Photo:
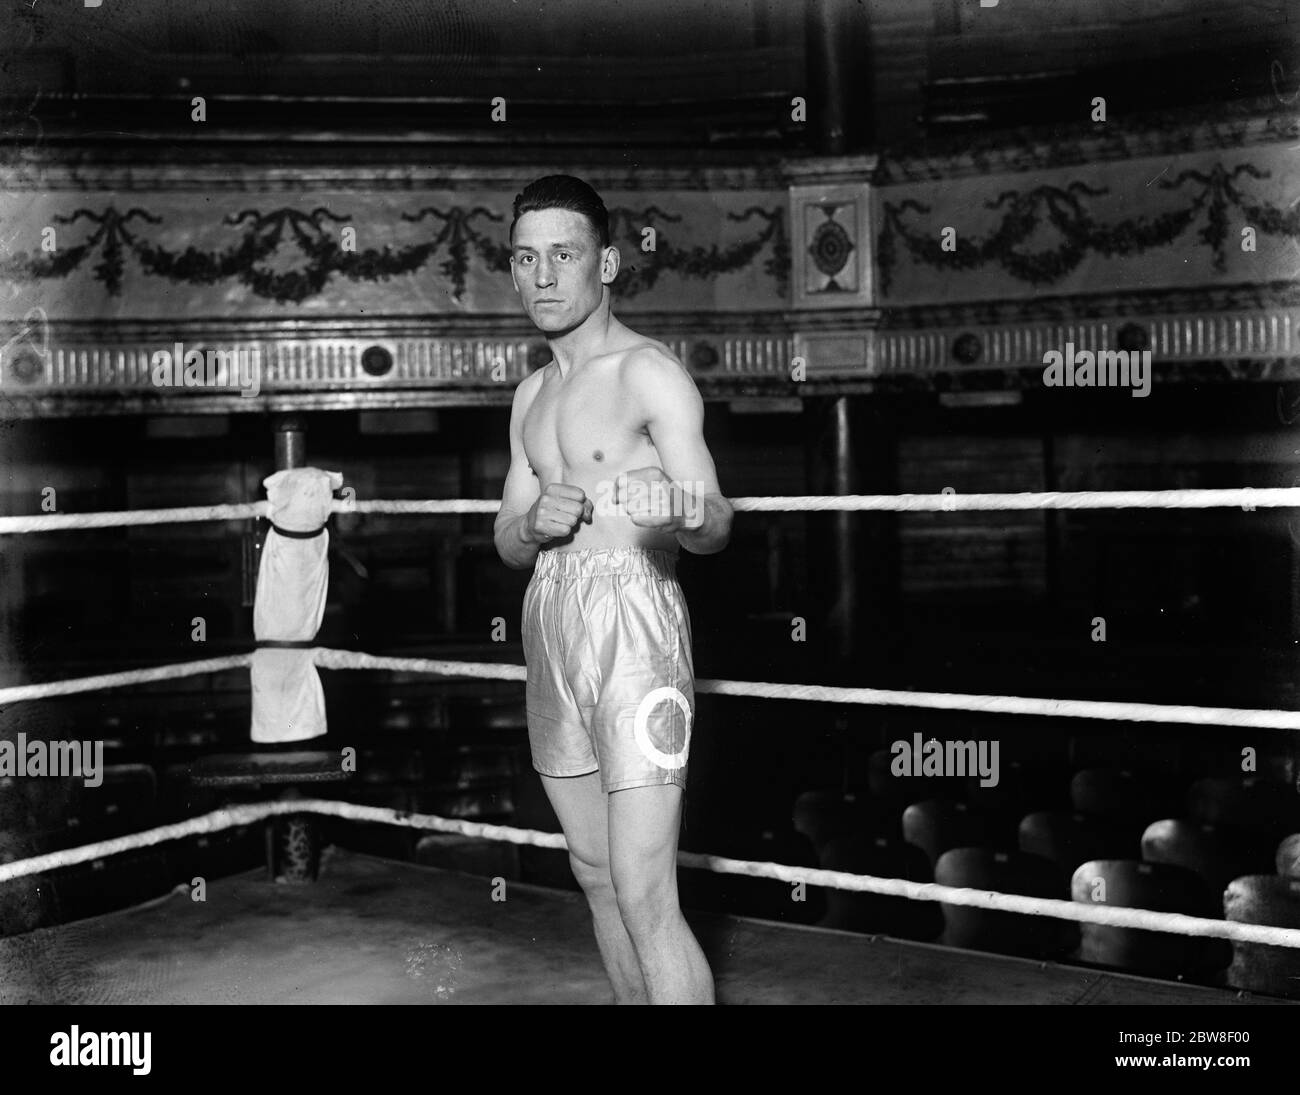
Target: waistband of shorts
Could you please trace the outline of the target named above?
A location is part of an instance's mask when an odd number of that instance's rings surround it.
[[[630,547],[597,548],[568,551],[548,550],[539,552],[534,569],[534,577],[562,579],[584,578],[605,575],[641,575],[675,580],[677,556],[673,551]]]

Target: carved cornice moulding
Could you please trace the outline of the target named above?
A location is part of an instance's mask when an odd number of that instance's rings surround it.
[[[8,330],[0,347],[0,397],[7,417],[159,413],[264,413],[268,411],[507,404],[517,381],[551,359],[545,343],[518,317],[458,322],[436,317],[423,324],[408,320],[317,323],[202,321],[179,323],[75,323]],[[917,384],[975,390],[1031,384],[1049,351],[1116,349],[1149,351],[1157,382],[1276,381],[1300,378],[1300,302],[1242,309],[1198,307],[1182,293],[1177,311],[1152,298],[1145,313],[1106,311],[1107,300],[1063,304],[1066,315],[1055,319],[1050,309],[993,322],[953,322],[961,313],[914,309],[902,316],[867,308],[821,313],[657,315],[637,325],[661,338],[693,373],[708,399],[749,393],[781,396],[820,393],[826,384],[856,384],[859,392]],[[802,358],[807,383],[796,383],[792,375]],[[1220,291],[1210,299],[1221,306],[1231,300]],[[185,372],[186,355],[193,352],[191,375]]]
[[[1042,368],[1048,351],[1062,351],[1068,344],[1080,350],[1118,349],[1149,352],[1158,376],[1162,364],[1207,361],[1276,361],[1300,358],[1300,307],[1222,314],[1192,313],[1134,317],[1109,317],[980,327],[875,331],[867,371],[872,375]]]
[[[170,344],[178,338],[233,341],[335,338],[467,338],[519,340],[542,348],[546,341],[521,312],[505,314],[488,313],[456,315],[436,313],[339,319],[316,317],[302,319],[201,317],[191,319],[51,320],[45,325],[51,340],[87,344],[100,342],[116,346],[130,342]],[[632,314],[618,313],[630,326],[655,338],[712,337],[719,332],[789,333],[791,318],[790,312],[706,311],[643,311]],[[857,323],[872,312],[858,310],[844,314],[844,322]],[[7,338],[14,334],[14,324],[0,321],[0,332]]]
[[[519,380],[551,359],[545,343],[516,324],[499,326],[494,334],[415,331],[405,319],[390,329],[373,321],[365,331],[340,327],[331,333],[237,329],[231,324],[139,325],[117,331],[90,324],[16,332],[0,350],[0,386],[9,414],[19,418],[53,412],[61,400],[74,400],[81,413],[140,413],[165,404],[173,410],[260,412],[303,395],[309,405],[368,406],[406,405],[400,395],[480,389],[470,402],[506,402]],[[771,328],[771,321],[746,324],[747,331],[719,331],[716,321],[692,334],[683,333],[681,319],[672,333],[657,324],[662,341],[695,373],[710,380],[788,378],[791,358],[789,333]]]

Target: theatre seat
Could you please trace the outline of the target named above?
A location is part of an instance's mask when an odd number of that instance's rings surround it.
[[[1284,878],[1273,875],[1251,875],[1232,880],[1224,895],[1224,915],[1230,921],[1296,929],[1300,929],[1300,878]],[[1285,997],[1300,999],[1300,949],[1233,941],[1233,959],[1227,974],[1227,983],[1233,987]]]
[[[1286,837],[1279,843],[1275,858],[1275,867],[1278,875],[1291,878],[1300,878],[1300,832]]]
[[[1214,891],[1221,893],[1232,880],[1241,876],[1268,872],[1273,864],[1269,845],[1218,828],[1183,819],[1165,819],[1151,823],[1144,832],[1141,843],[1143,860],[1183,867],[1194,872]]]
[[[935,940],[943,928],[943,917],[936,903],[913,901],[905,898],[825,889],[826,913],[818,926],[923,941]],[[914,845],[886,837],[867,838],[854,836],[834,838],[823,847],[820,862],[824,869],[925,883],[933,881],[933,874],[924,853]]]
[[[1072,807],[1076,812],[1109,818],[1117,822],[1145,824],[1158,818],[1178,813],[1176,798],[1161,781],[1128,769],[1108,768],[1090,768],[1074,773],[1070,787]]]
[[[1221,918],[1221,903],[1216,893],[1191,871],[1171,865],[1130,860],[1092,860],[1076,868],[1071,883],[1071,899],[1081,903],[1145,909],[1217,919]],[[1183,977],[1210,982],[1231,962],[1232,950],[1225,940],[1083,923],[1079,961],[1157,977]]]
[[[791,820],[794,829],[808,838],[819,854],[827,842],[837,837],[860,835],[886,835],[883,829],[884,819],[871,807],[870,794],[836,789],[806,791],[799,795],[793,804]]]
[[[1058,919],[940,903],[946,925],[940,941],[946,945],[1044,959],[1064,957],[1079,945],[1080,933],[1075,923]],[[995,852],[985,848],[953,848],[941,854],[935,869],[935,882],[947,886],[1069,900],[1069,876],[1056,865],[1039,857],[1018,852]]]
[[[904,840],[921,848],[932,865],[951,847],[981,847],[992,838],[991,826],[985,817],[965,804],[933,800],[911,804],[903,813],[902,825]]]
[[[1248,776],[1240,778],[1205,778],[1196,781],[1189,787],[1186,798],[1188,816],[1203,823],[1255,833],[1271,844],[1300,829],[1300,797],[1293,786],[1285,783]]]
[[[1070,874],[1082,863],[1092,859],[1130,858],[1139,852],[1140,830],[1135,824],[1069,811],[1042,811],[1026,815],[1019,824],[1018,840],[1020,851],[1053,861]]]

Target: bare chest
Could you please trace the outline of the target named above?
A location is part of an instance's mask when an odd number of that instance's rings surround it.
[[[529,462],[542,483],[614,475],[630,466],[629,460],[651,454],[654,450],[642,415],[632,405],[612,369],[592,376],[545,383],[530,407],[523,425],[524,446]]]

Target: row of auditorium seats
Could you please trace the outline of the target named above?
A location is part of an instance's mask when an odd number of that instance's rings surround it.
[[[1028,812],[1013,821],[1015,796],[994,801],[913,798],[922,790],[897,777],[894,785],[880,780],[859,792],[823,791],[801,794],[794,804],[793,827],[815,848],[817,862],[827,869],[1044,897],[1140,908],[1300,928],[1300,802],[1291,786],[1258,778],[1201,778],[1179,796],[1130,771],[1087,768],[1068,779],[1065,807]],[[1300,995],[1300,951],[1076,923],[1062,920],[829,890],[821,926],[898,936],[1039,958],[1066,959],[1156,976],[1179,977],[1287,996]],[[1036,782],[1020,802],[1052,800],[1057,791]]]

